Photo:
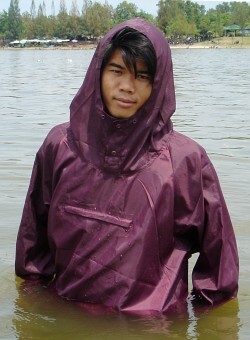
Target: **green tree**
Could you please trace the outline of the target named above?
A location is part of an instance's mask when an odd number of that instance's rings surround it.
[[[93,38],[98,38],[103,35],[110,29],[111,25],[112,12],[112,8],[106,1],[104,5],[96,2],[93,4],[89,1],[85,1],[85,5],[83,9],[83,24],[84,30],[83,35],[92,37]]]
[[[180,16],[175,18],[175,19],[172,23],[167,26],[167,35],[170,41],[171,40],[175,41],[177,40],[182,36],[186,34],[188,23],[187,18],[186,20],[185,16]]]
[[[40,37],[46,37],[47,35],[47,25],[46,8],[44,1],[43,3],[39,5],[38,10],[38,12],[35,23],[36,23],[36,32],[39,38]]]
[[[92,1],[90,0],[84,0],[83,3],[82,10],[82,14],[80,24],[80,33],[82,37],[86,37],[90,34],[88,29],[91,25],[90,13],[92,5]]]
[[[207,15],[203,15],[200,21],[199,28],[199,32],[200,38],[202,41],[208,39],[210,39],[210,33],[211,35],[210,28],[210,23],[209,16]]]
[[[222,4],[218,4],[216,7],[216,10],[220,11],[220,13],[231,13],[231,7],[229,2],[223,2]]]
[[[138,17],[148,20],[150,22],[155,23],[155,19],[154,19],[153,15],[150,14],[142,10],[141,9],[138,13],[137,11],[137,17]]]
[[[20,12],[19,4],[19,0],[11,0],[10,3],[10,5],[8,11],[8,29],[10,34],[10,38],[13,39],[18,39],[21,37],[22,29],[22,20]]]
[[[158,26],[166,35],[171,36],[195,36],[198,34],[201,22],[206,13],[205,6],[189,0],[160,0],[157,5],[158,7],[158,12],[156,20]]]
[[[10,37],[9,26],[9,22],[8,13],[6,11],[2,11],[4,12],[0,13],[0,39],[4,41]]]
[[[167,26],[167,34],[169,41],[173,41],[175,42],[177,41],[182,42],[186,41],[187,37],[191,36],[195,36],[197,34],[197,30],[196,26],[194,22],[189,23],[186,16],[184,15],[179,15],[171,24]]]
[[[31,1],[30,12],[26,12],[22,14],[23,30],[23,35],[24,37],[29,39],[33,39],[37,37],[37,26],[36,22],[37,16],[36,9],[35,0],[33,0]]]
[[[52,0],[51,5],[51,13],[47,18],[47,36],[51,38],[54,38],[56,36],[57,24],[57,18],[55,14],[55,7],[54,0]]]
[[[204,5],[200,5],[197,3],[189,0],[184,3],[184,7],[185,15],[189,24],[194,24],[198,27],[200,23],[202,17],[204,16],[205,12],[205,7]]]
[[[184,11],[183,1],[181,0],[160,0],[157,5],[158,7],[158,12],[157,19],[156,17],[158,27],[166,34],[169,34],[167,33],[169,26],[172,33],[172,27],[176,18],[184,17],[185,16]]]
[[[22,14],[22,29],[23,37],[30,39],[34,37],[32,33],[32,21],[31,16],[29,12],[26,12]]]
[[[238,24],[241,28],[242,29],[246,28],[248,20],[249,20],[250,12],[250,7],[247,2],[241,2],[243,3],[235,2],[231,3],[232,19],[233,23]]]
[[[214,37],[216,36],[216,32],[218,29],[218,22],[217,24],[218,18],[216,9],[210,9],[207,13],[207,17],[209,25],[208,29],[209,35],[210,37]]]
[[[130,19],[134,18],[138,16],[138,8],[135,4],[131,3],[126,2],[128,1],[122,1],[116,8],[114,14],[114,24],[117,24]]]
[[[211,9],[207,12],[206,16],[208,20],[209,23],[207,32],[209,32],[211,36],[216,36],[218,37],[223,36],[223,29],[224,27],[232,24],[233,22],[232,16],[231,5],[229,7],[229,3],[224,2],[223,4],[217,5],[215,9]]]
[[[35,1],[33,0],[32,1],[30,9],[30,25],[28,35],[25,35],[29,38],[33,38],[33,39],[37,37],[37,33],[36,22],[36,17],[37,17]]]
[[[79,33],[79,18],[80,14],[78,6],[77,0],[72,0],[72,3],[70,13],[69,27],[70,29],[70,35],[72,38],[76,38]]]
[[[67,37],[69,33],[68,24],[68,16],[67,9],[66,5],[65,0],[60,0],[60,5],[59,12],[57,18],[58,18],[57,23],[57,30],[56,32],[58,37],[62,38],[66,38]]]
[[[113,8],[112,6],[108,4],[108,1],[105,1],[104,5],[100,8],[100,15],[102,15],[101,35],[102,36],[106,34],[110,29],[112,25],[113,13],[114,13]]]

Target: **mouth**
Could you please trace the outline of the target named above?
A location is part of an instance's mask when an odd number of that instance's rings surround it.
[[[126,108],[127,108],[131,107],[136,104],[136,101],[130,100],[131,99],[121,98],[115,98],[115,100],[119,106]]]

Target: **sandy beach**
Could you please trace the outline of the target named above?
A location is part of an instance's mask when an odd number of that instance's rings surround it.
[[[248,36],[246,37],[228,37],[214,38],[213,40],[209,41],[199,42],[187,45],[188,44],[176,45],[171,45],[171,48],[232,48],[236,49],[243,48],[250,48],[250,37]]]
[[[172,44],[169,46],[173,49],[201,49],[208,48],[212,49],[217,48],[228,48],[232,49],[246,48],[250,48],[250,36],[245,37],[227,37],[215,38],[210,41],[199,42],[190,44],[175,44],[177,45]],[[33,46],[17,47],[1,46],[0,49],[9,50],[27,49],[32,50],[38,50],[42,49],[44,50],[48,49],[49,50],[53,49],[68,50],[78,50],[95,49],[98,43],[84,43],[78,42],[80,43],[69,43],[61,45],[41,46]]]

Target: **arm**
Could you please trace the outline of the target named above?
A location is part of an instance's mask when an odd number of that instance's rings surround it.
[[[227,208],[224,200],[216,173],[206,154],[202,154],[202,163],[201,175],[202,185],[203,211],[204,218],[203,227],[197,228],[198,234],[198,246],[200,254],[194,267],[192,276],[193,282],[193,289],[194,297],[199,300],[204,300],[212,304],[218,303],[236,296],[238,288],[238,256],[236,242],[234,233]]]
[[[17,275],[25,279],[37,280],[44,279],[52,279],[54,272],[53,260],[51,256],[47,233],[47,225],[51,194],[51,161],[45,154],[45,142],[38,152],[35,160],[29,187],[24,207],[21,221],[17,238],[16,249],[16,256],[15,269]]]

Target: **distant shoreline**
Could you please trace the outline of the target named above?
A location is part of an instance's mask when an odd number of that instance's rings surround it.
[[[16,47],[2,46],[1,45],[0,50],[91,50],[96,48],[97,46],[97,44],[93,44],[84,44],[76,46],[77,45],[72,46],[74,45],[68,46],[70,45],[60,46],[45,46],[47,47],[39,46],[21,47]]]
[[[227,37],[221,38],[216,38],[210,41],[199,42],[190,44],[170,44],[170,49],[205,49],[203,48],[210,49],[243,49],[250,48],[250,37],[244,37],[243,39],[240,37],[235,37],[231,38]],[[48,46],[32,46],[18,47],[0,46],[0,50],[59,50],[91,50],[96,49],[98,43],[81,43],[79,44],[71,44]]]
[[[225,45],[221,46],[210,44],[212,45],[202,45],[198,43],[197,44],[189,45],[170,45],[170,48],[173,49],[249,49],[250,47],[250,46],[247,46],[239,44],[235,46],[231,45]]]
[[[92,50],[96,49],[97,45],[92,45],[94,46],[82,47],[21,47],[0,47],[0,50],[18,51],[23,50],[41,50],[46,51],[46,50],[50,51],[57,50]],[[171,50],[172,49],[249,49],[250,47],[250,46],[241,45],[233,46],[222,46],[206,45],[194,44],[192,45],[170,45]]]

